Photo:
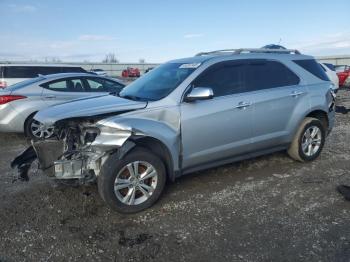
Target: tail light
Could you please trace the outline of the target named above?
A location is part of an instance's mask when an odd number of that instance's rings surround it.
[[[2,105],[16,100],[23,99],[27,98],[27,97],[19,95],[0,95],[0,105]]]
[[[6,88],[7,86],[7,82],[5,81],[0,81],[0,88]]]

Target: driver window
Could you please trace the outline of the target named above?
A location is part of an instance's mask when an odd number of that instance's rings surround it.
[[[233,62],[223,62],[214,65],[209,68],[200,75],[193,83],[193,87],[207,87],[212,88],[215,97],[224,96],[247,91],[246,79],[246,68],[245,64],[241,63]]]

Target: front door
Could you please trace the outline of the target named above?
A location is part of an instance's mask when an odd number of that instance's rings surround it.
[[[201,87],[208,87],[213,88],[214,98],[208,100],[189,102],[183,102],[181,105],[181,117],[182,153],[183,157],[182,168],[185,169],[229,158],[241,154],[248,153],[251,149],[250,145],[252,134],[252,102],[249,96],[244,92],[246,87],[245,78],[245,73],[246,67],[243,62],[235,61],[217,63],[204,71],[192,84],[192,88]]]

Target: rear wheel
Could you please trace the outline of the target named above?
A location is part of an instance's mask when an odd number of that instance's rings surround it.
[[[311,161],[317,158],[321,152],[324,145],[326,133],[325,128],[320,120],[315,118],[307,117],[303,121],[296,134],[288,151],[289,156],[294,159],[302,162]]]
[[[117,154],[112,155],[105,163],[98,178],[98,186],[99,192],[102,198],[112,209],[122,213],[133,213],[141,211],[153,205],[159,198],[164,188],[166,180],[166,171],[163,163],[158,157],[148,150],[141,148],[137,148],[128,154],[122,159],[118,161]]]

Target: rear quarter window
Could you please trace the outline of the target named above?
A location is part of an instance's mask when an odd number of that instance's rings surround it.
[[[330,81],[324,70],[318,62],[317,62],[313,59],[308,59],[304,60],[294,60],[293,62],[300,66],[307,71],[312,74],[316,77],[322,80],[326,81]]]

